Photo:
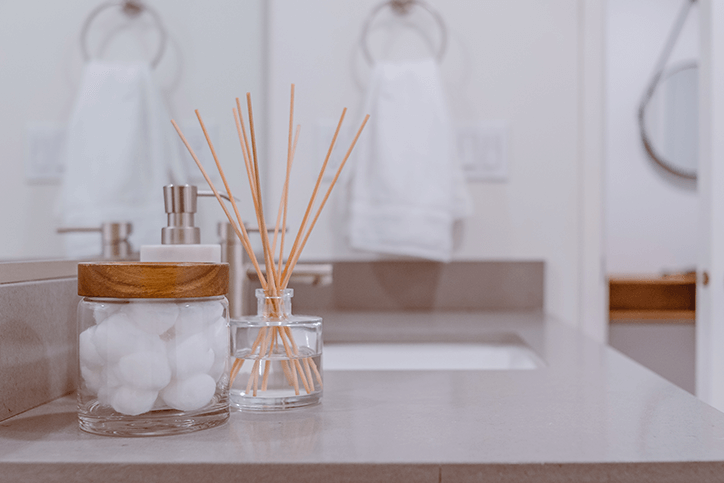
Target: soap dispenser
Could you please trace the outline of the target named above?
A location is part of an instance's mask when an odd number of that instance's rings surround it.
[[[221,249],[219,244],[200,244],[200,229],[194,225],[194,219],[197,208],[197,200],[199,195],[196,185],[168,185],[163,187],[165,211],[168,217],[167,226],[162,228],[161,237],[161,245],[145,245],[140,248],[140,261],[145,262],[199,262],[220,263],[221,257]]]

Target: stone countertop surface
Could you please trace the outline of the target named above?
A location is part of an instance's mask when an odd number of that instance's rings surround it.
[[[77,429],[74,396],[64,397],[0,423],[0,481],[195,481],[492,481],[724,481],[724,414],[610,348],[587,338],[576,330],[536,312],[382,313],[324,312],[324,342],[361,341],[488,341],[516,333],[546,364],[535,370],[443,371],[325,371],[323,403],[317,406],[280,412],[256,413],[233,412],[229,422],[219,427],[185,435],[138,438],[119,438],[90,435]]]

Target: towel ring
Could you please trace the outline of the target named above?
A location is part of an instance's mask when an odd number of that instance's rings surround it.
[[[360,45],[366,60],[370,66],[374,66],[375,62],[369,50],[367,43],[367,39],[372,22],[378,13],[386,7],[390,7],[397,15],[405,15],[409,13],[413,6],[417,6],[427,11],[433,17],[439,28],[441,33],[441,42],[435,59],[439,62],[443,60],[447,45],[448,32],[444,20],[438,11],[434,9],[428,4],[420,0],[390,0],[379,4],[373,8],[364,23],[360,40]]]
[[[153,9],[137,0],[126,0],[122,1],[112,1],[104,3],[100,5],[90,12],[83,25],[80,38],[82,55],[86,62],[92,59],[87,48],[87,34],[94,19],[104,10],[114,7],[120,7],[129,18],[135,18],[144,12],[148,12],[152,16],[160,34],[160,41],[158,50],[151,63],[151,67],[154,68],[158,65],[165,51],[167,37],[167,33],[161,21],[159,14]]]

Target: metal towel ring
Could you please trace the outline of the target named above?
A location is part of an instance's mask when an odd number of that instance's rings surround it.
[[[87,48],[87,35],[92,22],[103,10],[114,7],[120,7],[129,18],[135,18],[144,12],[148,12],[152,16],[160,34],[160,41],[158,50],[151,63],[151,67],[155,68],[158,64],[163,56],[166,47],[167,33],[161,21],[159,14],[153,9],[137,0],[125,0],[118,2],[107,2],[100,5],[90,12],[83,25],[80,38],[81,48],[84,60],[87,62],[92,59]]]
[[[654,74],[647,85],[645,93],[639,105],[638,112],[638,120],[640,137],[649,156],[656,164],[668,172],[676,176],[686,179],[693,180],[697,180],[697,173],[684,170],[667,161],[664,156],[657,152],[652,143],[645,129],[645,116],[646,108],[653,96],[657,86],[663,78],[666,69],[666,65],[675,45],[676,41],[682,30],[689,12],[693,5],[698,0],[685,0],[682,7],[671,31],[666,41],[664,48],[656,65]],[[692,68],[690,64],[683,68]]]
[[[376,15],[383,9],[389,6],[397,15],[407,15],[414,5],[422,8],[428,12],[434,19],[438,25],[441,33],[441,42],[436,57],[437,62],[441,62],[444,57],[447,45],[447,39],[448,35],[445,23],[439,12],[434,9],[428,4],[420,0],[390,0],[379,4],[373,8],[364,23],[360,40],[361,49],[369,65],[373,66],[375,62],[369,51],[367,40],[369,29]]]

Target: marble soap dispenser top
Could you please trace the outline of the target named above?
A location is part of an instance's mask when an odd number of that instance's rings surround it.
[[[221,255],[220,244],[200,244],[200,229],[194,225],[194,216],[197,210],[197,199],[199,195],[196,185],[168,185],[163,187],[165,209],[168,219],[168,225],[162,228],[161,245],[141,245],[140,254],[140,261],[145,262],[201,262],[220,263]]]

